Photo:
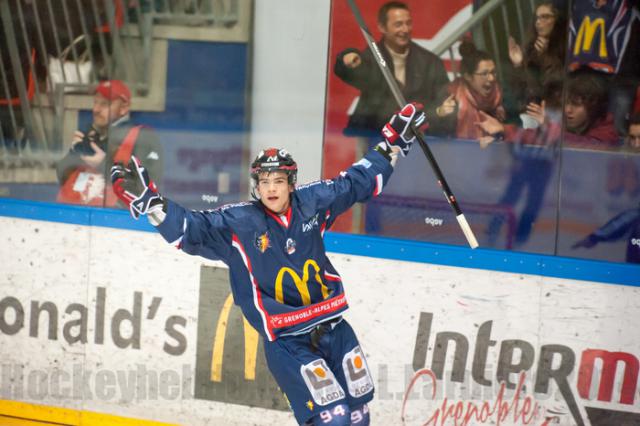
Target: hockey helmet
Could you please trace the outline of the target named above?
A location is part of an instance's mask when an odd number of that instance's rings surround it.
[[[297,180],[297,165],[290,154],[285,149],[269,148],[268,149],[262,150],[252,162],[250,170],[251,178],[257,183],[260,173],[269,172],[281,171],[286,173],[288,177],[288,183],[294,185]]]

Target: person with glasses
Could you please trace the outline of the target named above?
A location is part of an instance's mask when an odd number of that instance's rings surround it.
[[[553,1],[544,1],[536,7],[528,39],[523,50],[511,35],[508,40],[508,50],[511,67],[507,67],[507,73],[506,80],[513,98],[514,108],[519,113],[526,114],[527,117],[521,115],[523,122],[523,127],[527,127],[527,118],[532,116],[527,109],[532,103],[539,104],[539,99],[545,91],[545,86],[561,81],[564,73],[564,59],[566,54],[567,36],[565,13],[555,5]]]
[[[464,40],[458,48],[462,57],[460,64],[461,75],[449,85],[448,90],[449,95],[445,100],[436,110],[437,116],[448,123],[450,134],[458,138],[478,140],[485,135],[483,130],[477,125],[484,120],[484,114],[495,118],[502,123],[506,117],[505,109],[502,104],[502,90],[498,82],[496,64],[492,56],[487,52],[480,50],[469,40]]]

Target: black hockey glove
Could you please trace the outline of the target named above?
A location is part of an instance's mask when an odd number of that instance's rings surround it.
[[[111,169],[111,179],[113,186],[114,194],[127,205],[133,218],[137,220],[140,215],[144,215],[157,209],[161,209],[165,201],[158,192],[154,182],[151,180],[147,171],[133,154],[127,167],[121,163],[115,163]]]
[[[411,128],[412,121],[416,129],[420,128],[424,124],[426,117],[423,111],[423,106],[418,103],[411,103],[404,106],[400,112],[393,115],[389,122],[382,128],[382,133],[388,146],[391,147],[396,146],[400,148],[402,156],[406,156],[416,138]]]

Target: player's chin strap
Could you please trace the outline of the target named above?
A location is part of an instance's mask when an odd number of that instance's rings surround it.
[[[251,187],[251,191],[250,194],[253,199],[253,200],[258,201],[261,199],[257,196],[256,191],[257,183],[252,179]]]

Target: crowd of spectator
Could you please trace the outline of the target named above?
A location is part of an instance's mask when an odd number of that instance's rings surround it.
[[[379,11],[378,26],[382,35],[379,45],[406,98],[426,105],[430,124],[428,134],[453,138],[478,140],[483,148],[497,140],[549,145],[551,137],[556,144],[562,139],[565,147],[605,150],[620,149],[623,145],[628,118],[638,107],[638,85],[640,81],[640,14],[636,0],[592,0],[572,3],[571,10],[567,9],[566,3],[558,0],[543,0],[535,7],[529,33],[521,46],[511,35],[504,50],[508,52],[509,62],[502,67],[502,76],[493,53],[484,50],[465,37],[458,46],[460,58],[453,81],[447,77],[442,60],[411,40],[412,21],[410,11],[406,4],[396,1],[386,3]],[[350,48],[340,53],[336,59],[334,70],[337,76],[360,91],[360,99],[345,131],[347,135],[376,133],[382,121],[396,106],[370,51]]]
[[[442,141],[473,140],[483,149],[494,143],[507,143],[512,157],[506,187],[496,203],[514,210],[523,202],[515,226],[514,243],[517,247],[528,240],[543,204],[560,148],[576,150],[625,152],[633,155],[640,152],[640,143],[633,132],[640,133],[637,125],[632,125],[633,114],[640,112],[640,0],[591,0],[568,2],[560,0],[543,0],[536,2],[527,34],[519,43],[513,34],[507,34],[506,45],[490,50],[466,34],[457,46],[459,60],[453,61],[447,75],[443,61],[411,40],[412,21],[411,12],[405,3],[394,1],[386,3],[379,11],[378,26],[382,36],[378,44],[406,99],[425,104],[430,127],[425,134]],[[383,119],[397,107],[370,50],[349,48],[338,54],[334,67],[337,77],[360,91],[360,99],[345,131],[347,136],[368,134],[376,138]],[[505,218],[497,213],[489,221],[485,230],[490,247],[495,243]],[[372,210],[375,205],[368,207],[365,232],[378,231],[370,216],[380,216]],[[500,57],[508,57],[507,63],[498,63]]]

